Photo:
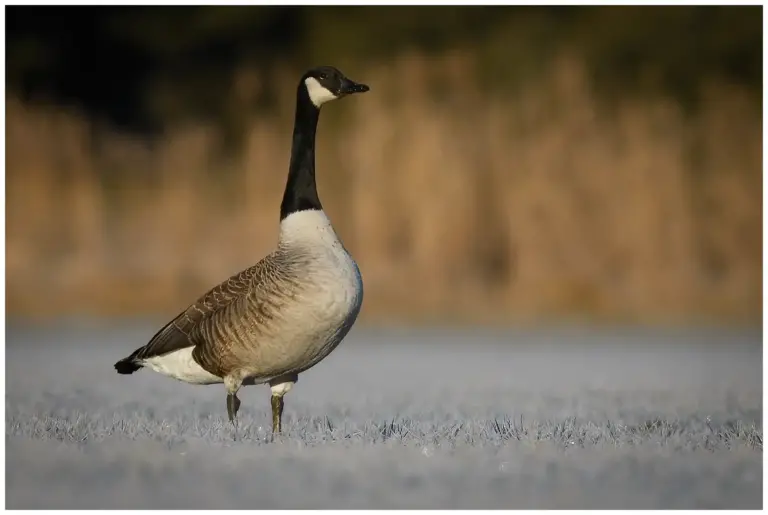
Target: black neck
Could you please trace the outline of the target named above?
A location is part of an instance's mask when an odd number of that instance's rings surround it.
[[[280,212],[280,221],[292,213],[304,210],[322,210],[316,187],[315,174],[315,142],[316,130],[319,117],[319,110],[311,101],[303,81],[298,86],[296,110],[289,172]]]

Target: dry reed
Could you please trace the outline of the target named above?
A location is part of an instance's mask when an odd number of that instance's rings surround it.
[[[628,321],[757,320],[761,312],[761,189],[762,139],[760,110],[734,85],[712,84],[698,113],[687,117],[676,103],[664,98],[626,99],[609,111],[595,96],[579,59],[565,57],[554,63],[546,79],[505,97],[484,95],[470,79],[474,62],[470,55],[451,53],[432,60],[416,53],[353,74],[371,84],[372,92],[328,109],[320,123],[317,166],[320,195],[344,242],[359,261],[367,287],[363,316],[368,321],[441,321],[486,322],[581,316]],[[277,214],[288,163],[295,77],[289,74],[276,78],[287,84],[276,115],[251,121],[242,152],[223,161],[216,156],[216,128],[194,125],[175,129],[151,146],[121,134],[100,129],[96,144],[92,122],[77,112],[7,100],[7,308],[10,315],[175,313],[213,284],[255,261],[272,248],[277,232]],[[432,85],[442,85],[437,99]]]

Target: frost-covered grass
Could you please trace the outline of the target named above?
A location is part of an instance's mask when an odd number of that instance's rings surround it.
[[[762,451],[762,431],[755,421],[747,423],[735,418],[716,424],[700,419],[683,420],[655,418],[632,424],[615,423],[608,419],[598,422],[575,418],[525,421],[522,416],[517,421],[505,416],[488,419],[430,418],[395,417],[388,419],[339,419],[326,416],[303,416],[286,421],[280,440],[285,443],[295,441],[306,447],[335,443],[350,446],[396,443],[407,447],[451,449],[464,446],[490,448],[516,444],[534,447],[543,443],[564,450],[570,447],[587,448],[630,447],[650,444],[676,451],[725,450],[740,447]],[[7,435],[37,440],[49,440],[77,444],[104,441],[116,437],[133,440],[150,439],[164,443],[169,450],[187,441],[200,441],[212,444],[226,444],[233,442],[246,446],[274,444],[274,440],[266,417],[243,416],[237,430],[222,417],[208,416],[198,418],[177,413],[161,418],[140,412],[133,415],[73,412],[62,414],[26,415],[10,412],[6,425]]]
[[[118,377],[111,364],[150,337],[153,327],[116,325],[95,327],[9,328],[6,355],[6,414],[7,506],[79,508],[451,508],[636,508],[761,507],[762,435],[761,341],[759,331],[468,331],[389,331],[355,330],[334,354],[306,374],[286,397],[283,435],[274,441],[270,436],[269,391],[264,387],[244,388],[237,436],[226,418],[224,386],[189,386],[146,371]]]

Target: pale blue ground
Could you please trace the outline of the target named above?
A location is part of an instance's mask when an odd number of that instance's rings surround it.
[[[116,374],[111,365],[152,336],[156,324],[103,323],[99,325],[71,324],[40,328],[11,324],[6,335],[6,502],[8,508],[729,508],[760,508],[762,504],[762,355],[760,330],[551,329],[547,330],[375,330],[356,327],[337,350],[305,375],[286,397],[285,436],[269,444],[269,390],[262,385],[241,390],[240,440],[234,443],[231,425],[227,423],[224,386],[191,386],[143,370],[129,377]]]

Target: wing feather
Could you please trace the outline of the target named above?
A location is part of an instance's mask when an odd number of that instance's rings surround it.
[[[260,268],[264,266],[265,259],[255,265],[235,274],[220,284],[212,288],[158,331],[146,345],[136,350],[128,359],[136,361],[166,354],[184,348],[194,346],[198,343],[192,339],[193,330],[204,320],[223,310],[242,296],[247,295]]]

